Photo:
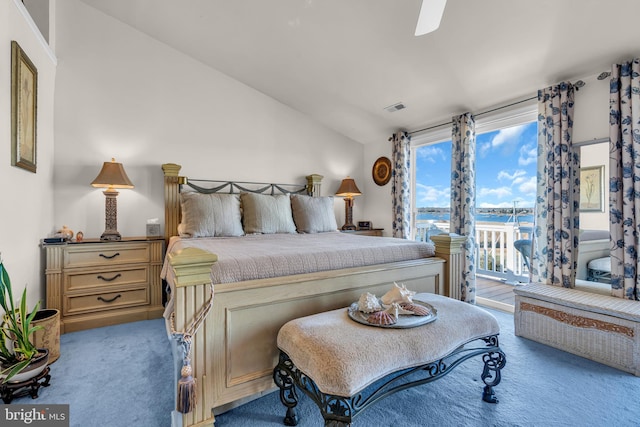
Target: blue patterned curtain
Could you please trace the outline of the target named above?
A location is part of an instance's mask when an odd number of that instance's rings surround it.
[[[579,150],[573,148],[572,139],[574,96],[574,87],[570,82],[561,84],[538,91],[538,143],[537,188],[531,281],[570,288],[575,287],[579,231]]]
[[[635,58],[632,62],[613,65],[610,88],[610,233],[612,246],[611,255],[611,277],[612,295],[632,300],[640,300],[638,251],[640,228],[640,222],[637,215],[640,208],[640,59]]]
[[[476,262],[475,258],[476,250],[475,231],[476,199],[476,182],[475,178],[476,160],[475,120],[469,112],[460,116],[452,118],[452,145],[451,192],[450,232],[467,237],[464,247],[464,260],[460,275],[457,279],[460,283],[461,293],[461,300],[471,303],[475,303],[476,285]],[[452,283],[455,278],[451,277]]]
[[[392,184],[391,188],[392,196],[393,222],[392,227],[393,237],[410,239],[410,220],[411,216],[410,201],[410,142],[411,138],[407,132],[397,132],[392,137],[393,149],[392,158]]]

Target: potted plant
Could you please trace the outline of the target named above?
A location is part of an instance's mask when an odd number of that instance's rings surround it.
[[[37,303],[33,310],[29,313],[27,309],[26,298],[26,287],[19,303],[19,307],[15,307],[10,278],[0,257],[0,306],[5,312],[0,330],[0,383],[11,382],[24,381],[37,375],[46,367],[48,360],[48,349],[39,349],[31,342],[30,337],[37,330],[42,326],[33,326],[32,321],[38,310],[40,302]]]

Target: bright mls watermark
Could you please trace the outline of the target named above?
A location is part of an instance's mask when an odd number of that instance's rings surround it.
[[[48,405],[44,404],[35,405],[13,404],[1,405],[0,414],[0,425],[4,427],[23,426],[46,427],[69,427],[69,404]]]

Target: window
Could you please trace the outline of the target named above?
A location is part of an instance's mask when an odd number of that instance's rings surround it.
[[[513,241],[529,238],[533,222],[533,210],[536,193],[537,134],[537,112],[535,103],[529,103],[516,109],[476,118],[476,219],[479,272],[485,271],[505,277],[510,274],[523,275],[526,269],[522,254],[514,250]],[[412,228],[414,239],[427,241],[433,235],[448,230],[451,176],[451,126],[447,125],[437,131],[414,136],[412,142],[413,199],[412,203],[413,221]]]

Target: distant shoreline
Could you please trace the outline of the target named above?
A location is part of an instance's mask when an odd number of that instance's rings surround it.
[[[483,215],[494,215],[501,216],[508,215],[513,215],[514,211],[514,208],[476,208],[476,213]],[[427,207],[422,207],[417,209],[417,215],[426,214],[449,214],[451,208]],[[518,207],[520,208],[515,208],[515,212],[518,217],[525,216],[534,216],[534,208],[524,207]]]

